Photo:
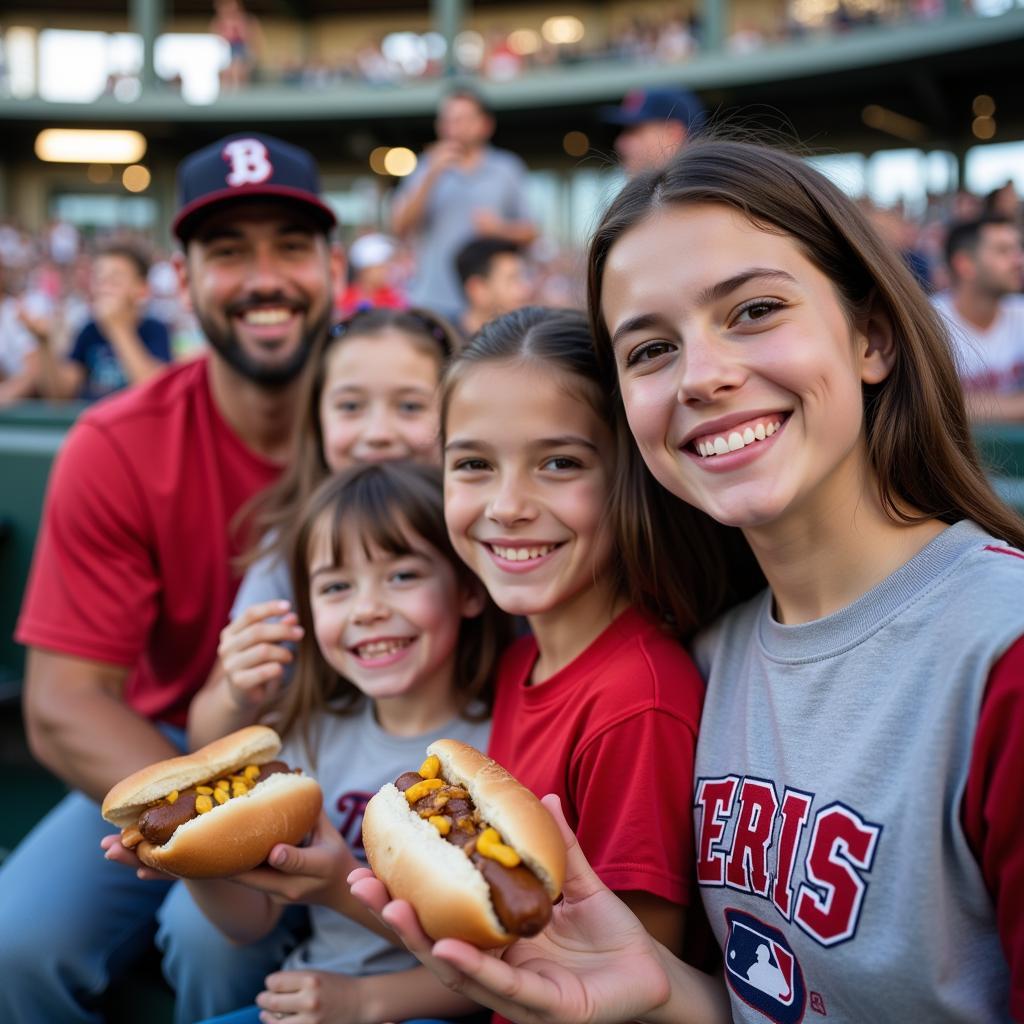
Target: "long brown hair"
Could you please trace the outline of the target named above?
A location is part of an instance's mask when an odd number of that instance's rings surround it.
[[[333,327],[322,344],[313,351],[299,387],[298,418],[293,429],[286,468],[276,482],[243,506],[233,522],[234,528],[243,531],[245,552],[238,561],[243,569],[275,549],[282,553],[288,545],[287,529],[315,489],[331,473],[325,460],[320,408],[331,353],[347,340],[376,336],[388,330],[400,331],[414,345],[437,357],[439,379],[448,360],[460,350],[462,342],[459,333],[442,318],[425,309],[412,308],[407,310],[373,309],[358,312]]]
[[[625,186],[607,210],[591,242],[588,260],[588,305],[599,358],[607,373],[615,373],[610,338],[601,314],[603,274],[610,250],[625,232],[664,206],[716,203],[736,209],[758,227],[791,237],[810,261],[833,283],[848,320],[859,323],[871,312],[886,316],[893,329],[895,364],[884,382],[863,388],[868,459],[877,478],[881,503],[891,520],[908,523],[934,518],[949,524],[967,518],[998,538],[1024,548],[1024,522],[995,495],[978,461],[945,326],[897,253],[881,240],[857,205],[818,171],[794,155],[750,143],[703,137],[694,141],[663,168],[635,178]],[[625,484],[618,492],[618,516],[636,520],[656,518],[646,506],[645,491]],[[671,516],[679,516],[686,505],[677,500]],[[679,257],[699,259],[699,252]]]
[[[322,713],[349,714],[360,708],[365,697],[354,685],[330,667],[316,645],[310,593],[309,559],[314,542],[328,530],[334,565],[344,565],[343,536],[360,544],[367,553],[377,550],[396,556],[417,553],[416,541],[430,546],[451,564],[461,590],[482,592],[485,604],[481,615],[461,620],[455,656],[454,694],[461,715],[473,721],[489,717],[493,697],[492,684],[497,660],[511,638],[511,620],[492,603],[476,578],[454,552],[444,524],[441,469],[403,461],[355,466],[324,481],[307,502],[293,531],[288,553],[298,619],[304,631],[297,654],[295,674],[271,716],[282,735],[297,728],[312,757],[310,726],[315,716]]]

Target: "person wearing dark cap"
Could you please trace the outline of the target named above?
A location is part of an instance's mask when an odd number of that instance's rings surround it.
[[[172,227],[183,249],[175,258],[180,282],[209,344],[209,356],[171,368],[155,379],[93,407],[73,426],[54,465],[16,638],[29,647],[23,697],[27,737],[33,754],[72,790],[20,844],[0,869],[0,1021],[101,1021],[97,1003],[105,989],[147,945],[170,883],[145,881],[104,858],[98,844],[112,829],[101,819],[97,802],[121,777],[180,750],[188,702],[210,671],[238,581],[231,565],[245,539],[231,523],[247,499],[274,481],[286,459],[300,373],[311,349],[327,335],[342,257],[329,238],[336,219],[320,196],[316,166],[308,152],[268,136],[252,134],[224,138],[191,155],[179,167],[180,209]],[[240,1005],[261,989],[265,972],[280,963],[288,936],[277,932],[257,947],[233,948],[209,925],[191,949],[166,951],[165,970],[178,992],[176,1019],[180,1024]]]
[[[688,137],[698,129],[704,117],[704,109],[699,99],[689,90],[669,88],[636,89],[627,93],[618,107],[604,108],[603,115],[605,122],[622,126],[614,144],[625,172],[631,177],[641,172],[662,166],[683,147]]]

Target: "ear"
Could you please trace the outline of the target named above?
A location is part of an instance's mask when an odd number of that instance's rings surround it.
[[[189,285],[189,275],[187,255],[180,250],[174,252],[171,257],[171,262],[177,276],[179,299],[188,313],[192,311],[191,297]]]
[[[330,271],[332,279],[332,292],[337,291],[339,287],[346,279],[347,260],[344,248],[338,243],[330,243]]]
[[[889,316],[875,303],[865,323],[861,326],[860,371],[862,382],[868,384],[877,384],[886,379],[894,366],[896,355],[895,333]]]
[[[474,579],[471,583],[463,586],[461,593],[460,612],[462,618],[474,618],[482,614],[487,600],[486,592],[479,580]]]

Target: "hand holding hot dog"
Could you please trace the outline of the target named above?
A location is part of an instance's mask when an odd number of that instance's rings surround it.
[[[314,827],[321,809],[322,794],[316,782],[275,759],[282,743],[274,730],[257,724],[231,733],[190,754],[164,760],[133,773],[108,791],[101,808],[104,818],[121,828],[120,842],[148,866],[185,878],[224,878],[258,867],[278,843],[297,843]]]
[[[423,930],[410,903],[391,900],[384,884],[364,868],[349,876],[352,894],[391,926],[413,954],[451,988],[513,1020],[527,1024],[600,1024],[641,1018],[665,1004],[671,989],[662,951],[633,914],[594,874],[563,816],[557,797],[547,796],[543,801],[557,822],[567,846],[566,875],[562,901],[554,906],[550,923],[539,935],[520,939],[502,951],[500,959],[460,940],[446,939],[434,943]]]

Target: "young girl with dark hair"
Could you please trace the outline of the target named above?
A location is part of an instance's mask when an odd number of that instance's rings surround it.
[[[308,846],[277,845],[264,866],[231,879],[185,882],[194,902],[227,937],[240,944],[254,943],[277,926],[286,903],[310,905],[310,933],[267,980],[254,1005],[224,1017],[225,1024],[257,1024],[257,1020],[293,1018],[306,1022],[365,1024],[406,1019],[423,1011],[455,1016],[475,1008],[444,989],[403,950],[365,925],[376,923],[351,898],[343,881],[348,869],[364,860],[360,826],[366,802],[380,787],[423,759],[426,746],[437,738],[452,737],[482,748],[487,744],[494,668],[508,637],[508,622],[456,555],[445,531],[440,470],[407,462],[357,466],[324,482],[313,494],[294,525],[290,563],[300,622],[305,626],[293,679],[264,718],[284,739],[280,758],[318,779],[324,795],[324,812]],[[222,734],[226,723],[211,723]],[[116,859],[132,861],[118,849]]]
[[[596,364],[589,330],[583,314],[532,307],[503,316],[486,325],[451,363],[440,392],[445,468],[445,515],[453,546],[504,612],[526,617],[531,629],[503,656],[498,674],[490,754],[536,793],[557,792],[597,872],[669,949],[681,951],[684,910],[691,900],[692,836],[688,811],[693,755],[703,687],[690,658],[674,635],[655,594],[629,591],[608,506],[618,466],[609,390]]]
[[[426,942],[408,906],[395,903],[383,913],[419,956],[459,990],[521,1021],[800,1021],[815,1013],[833,1020],[1005,1021],[1024,1018],[1024,816],[1024,524],[995,497],[978,463],[944,329],[897,255],[880,241],[853,202],[801,160],[766,148],[711,139],[695,142],[664,168],[629,182],[603,218],[590,250],[590,305],[599,356],[617,377],[620,406],[646,465],[670,495],[744,537],[769,587],[728,611],[695,645],[708,685],[698,746],[693,801],[698,879],[705,908],[724,955],[724,984],[670,957],[594,876],[574,843],[566,895],[545,934],[512,946],[500,961],[457,942]],[[387,901],[381,885],[360,872],[354,889],[379,911]],[[644,516],[646,496],[636,491],[618,513]]]
[[[294,642],[302,635],[295,612],[288,567],[282,553],[289,543],[289,532],[309,496],[328,475],[356,464],[405,459],[434,464],[439,460],[437,388],[443,367],[461,345],[457,333],[441,319],[426,311],[373,309],[361,312],[334,327],[323,348],[311,359],[300,404],[301,417],[294,434],[291,458],[279,481],[246,508],[238,519],[259,539],[245,559],[246,572],[235,599],[230,622],[221,635],[218,663],[190,707],[189,738],[193,748],[219,736],[210,725],[212,720],[226,722],[225,710],[235,711],[230,729],[254,722],[262,706],[276,695],[294,658]]]

